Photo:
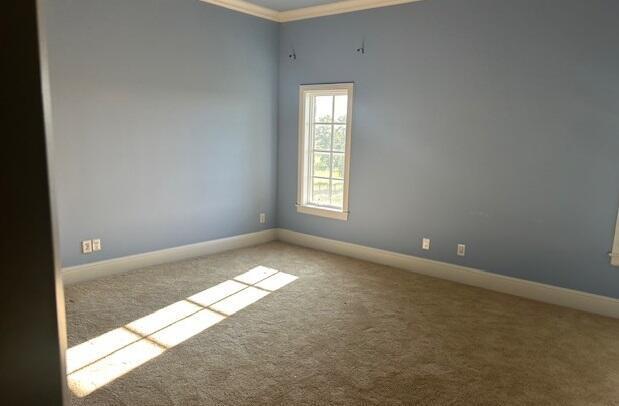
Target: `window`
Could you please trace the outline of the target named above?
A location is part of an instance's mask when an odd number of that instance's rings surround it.
[[[299,175],[297,208],[299,212],[343,220],[348,219],[348,193],[350,158],[351,119],[352,111],[353,83],[343,84],[313,85],[300,86],[299,141]]]

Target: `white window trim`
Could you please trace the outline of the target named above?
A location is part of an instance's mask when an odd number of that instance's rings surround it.
[[[299,92],[299,114],[298,118],[299,132],[298,169],[298,178],[297,211],[301,213],[319,216],[346,221],[348,220],[350,167],[352,109],[353,101],[353,83],[339,83],[336,84],[301,85]],[[346,90],[348,95],[348,105],[346,127],[346,139],[345,148],[343,204],[342,210],[308,204],[306,199],[304,185],[308,185],[308,172],[306,151],[308,140],[305,134],[305,126],[306,94],[315,91],[327,91],[329,90]]]
[[[610,253],[611,261],[611,265],[615,266],[619,266],[619,212],[618,215],[616,225],[613,249]]]

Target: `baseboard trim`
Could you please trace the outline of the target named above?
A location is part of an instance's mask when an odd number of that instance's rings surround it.
[[[477,269],[413,256],[297,232],[282,228],[266,230],[140,254],[96,262],[88,264],[63,268],[62,275],[64,284],[69,285],[145,267],[213,254],[234,249],[256,245],[279,239],[285,242],[398,268],[430,276],[526,298],[589,312],[619,319],[619,299],[612,298],[491,273]]]
[[[277,229],[269,229],[261,231],[187,245],[102,261],[81,265],[63,268],[62,272],[63,282],[67,285],[82,282],[149,266],[203,256],[226,251],[265,243],[277,239]]]
[[[277,239],[285,242],[398,268],[417,273],[478,287],[490,290],[580,310],[615,318],[619,318],[619,300],[604,296],[544,284],[495,274],[477,269],[393,252],[306,234],[279,228],[277,232]]]

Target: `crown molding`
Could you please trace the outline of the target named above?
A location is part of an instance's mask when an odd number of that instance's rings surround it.
[[[242,0],[201,0],[201,1],[240,12],[273,21],[282,23],[324,16],[346,13],[363,10],[415,2],[423,0],[345,0],[321,5],[302,8],[283,11],[279,11],[256,5],[252,3]]]
[[[199,0],[201,1],[250,15],[277,22],[280,22],[279,16],[280,12],[242,0]]]
[[[284,11],[278,13],[279,22],[287,22],[324,16],[351,12],[375,8],[391,6],[408,3],[416,2],[422,0],[345,0],[332,3]]]

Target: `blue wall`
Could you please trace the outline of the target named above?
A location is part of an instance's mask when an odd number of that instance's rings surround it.
[[[57,191],[63,265],[68,266],[245,233],[273,226],[483,269],[492,272],[619,298],[619,270],[610,266],[608,257],[619,199],[619,2],[611,0],[433,0],[283,24],[277,24],[193,0],[47,0],[45,12],[49,41]],[[300,83],[355,81],[349,222],[298,214],[295,209],[297,173],[297,94]],[[100,254],[80,255],[79,240],[101,237],[105,248]],[[432,251],[420,251],[420,238],[432,237]],[[467,257],[456,257],[456,243],[467,243]],[[269,224],[260,227],[257,220],[261,210],[268,214]],[[286,56],[294,46],[298,59],[292,63]],[[354,52],[365,39],[366,55]]]
[[[483,269],[492,272],[619,298],[619,270],[608,265],[619,198],[619,2],[610,0],[430,0],[404,5],[282,24],[280,39],[278,225],[287,229]],[[350,215],[348,223],[296,213],[298,86],[304,83],[351,81],[356,83],[352,132]],[[422,236],[432,237],[432,251],[419,250]],[[456,257],[456,243],[467,243],[467,257]],[[365,38],[366,54],[361,56],[354,51]],[[293,46],[298,59],[292,62],[286,57]]]
[[[278,24],[192,0],[51,0],[46,2],[45,15],[49,45],[58,210],[63,265],[68,266],[256,231],[274,226],[276,187],[278,36]],[[103,242],[103,252],[82,256],[79,245],[80,240],[99,237]],[[258,221],[258,212],[266,212],[269,223],[263,227]]]

